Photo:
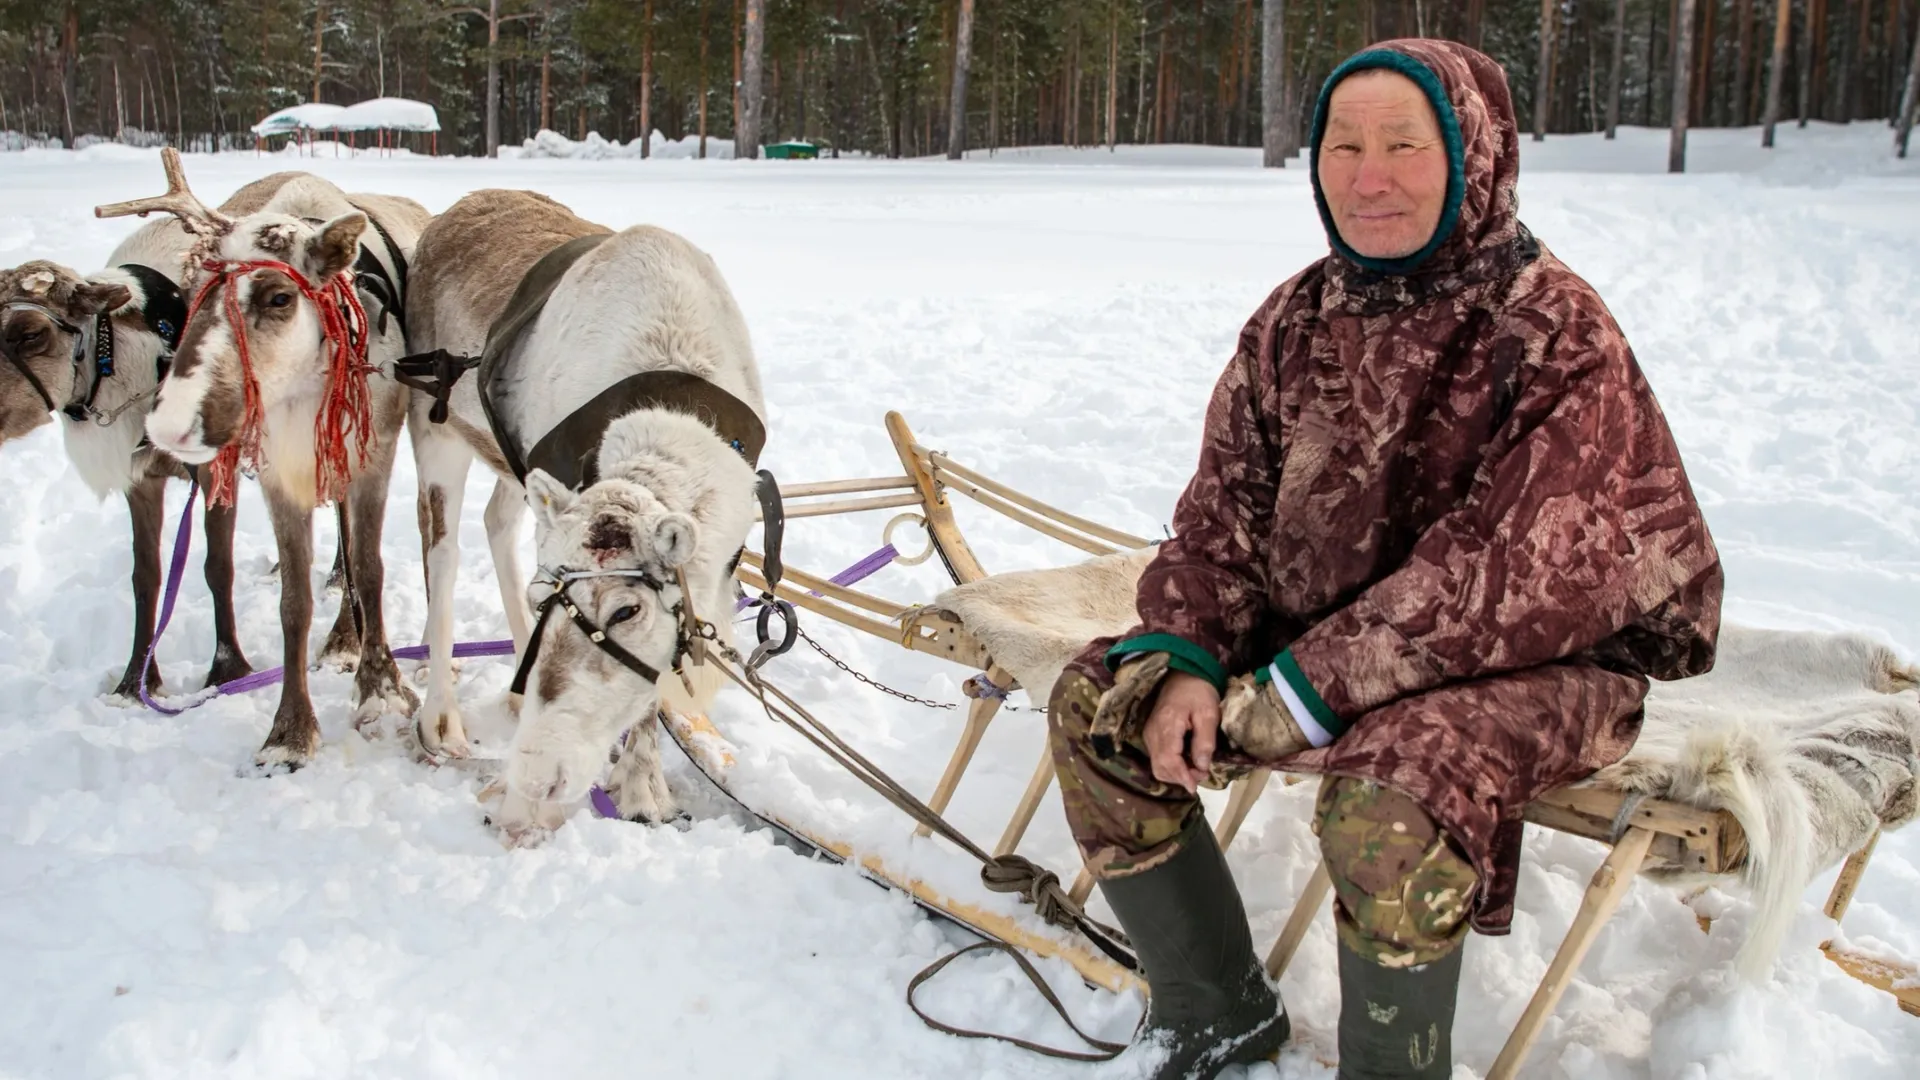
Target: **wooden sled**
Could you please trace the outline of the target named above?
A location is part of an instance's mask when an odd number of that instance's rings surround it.
[[[1732,815],[1651,798],[1628,808],[1626,795],[1576,785],[1550,793],[1528,807],[1524,818],[1532,824],[1598,841],[1609,848],[1563,941],[1488,1076],[1492,1080],[1515,1077],[1586,955],[1641,871],[1665,866],[1715,874],[1738,870],[1747,855],[1745,834]],[[955,492],[1012,520],[1094,556],[1147,547],[1151,542],[1059,510],[980,474],[919,443],[900,414],[890,411],[884,421],[904,471],[897,476],[793,485],[783,490],[788,520],[910,508],[923,522],[931,544],[956,586],[987,577],[956,522],[949,496]],[[943,813],[1014,680],[960,620],[943,612],[923,611],[788,566],[775,593],[795,606],[911,650],[953,661],[980,674],[966,685],[972,701],[956,747],[927,804]],[[1114,989],[1141,985],[1139,978],[1093,948],[1046,934],[1007,939],[1038,955],[1064,958],[1090,983]],[[1276,978],[1287,968],[1316,914],[1327,905],[1331,884],[1324,864],[1316,869],[1268,956],[1267,971]],[[1920,993],[1914,971],[1848,952],[1828,942],[1824,951],[1851,976],[1897,996],[1903,1009],[1920,1016]],[[1044,750],[994,849],[995,855],[1014,853],[1054,779],[1052,760]],[[1230,845],[1272,775],[1258,769],[1234,784],[1215,831],[1223,848]],[[866,860],[868,871],[965,921],[980,914],[971,904],[937,894],[876,860]],[[1830,918],[1841,919],[1872,854],[1872,843],[1848,859],[1826,908]],[[748,552],[736,576],[756,596],[766,589],[759,555]],[[1094,883],[1083,869],[1070,895],[1084,901]]]

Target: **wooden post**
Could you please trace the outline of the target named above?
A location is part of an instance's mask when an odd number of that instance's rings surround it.
[[[1775,143],[1775,129],[1780,117],[1782,90],[1791,34],[1792,0],[1779,0],[1778,4],[1763,124],[1763,148],[1772,148]]]
[[[947,156],[949,160],[962,160],[966,149],[967,92],[971,53],[971,40],[975,5],[974,0],[960,0],[953,63],[949,136]]]
[[[995,856],[1003,856],[1015,852],[1053,780],[1055,773],[1050,746],[1043,751],[1025,791],[994,850]]]
[[[975,699],[969,707],[968,716],[959,741],[933,794],[926,804],[937,813],[944,813],[989,724],[1000,708],[1002,699],[992,696],[983,696]],[[997,664],[988,669],[986,678],[1003,691],[1012,686],[1015,679]],[[923,825],[916,829],[916,836],[930,836],[929,828]]]
[[[1530,1003],[1489,1072],[1487,1080],[1513,1080],[1600,931],[1628,893],[1653,841],[1653,831],[1634,826],[1616,843],[1591,880],[1580,909]],[[1694,0],[1682,0],[1690,17]]]
[[[1266,962],[1266,972],[1269,978],[1278,979],[1290,964],[1319,910],[1324,907],[1331,889],[1331,879],[1324,860],[1317,860],[1312,876],[1294,906],[1285,927],[1270,952]]]
[[[1837,922],[1842,920],[1851,903],[1872,856],[1881,833],[1877,829],[1863,847],[1848,857],[1844,864],[1824,909],[1827,916]]]
[[[899,412],[890,411],[886,415],[886,426],[906,473],[913,479],[925,508],[928,533],[955,583],[963,584],[985,578],[986,573],[968,546],[953,519],[951,504],[922,455],[917,451],[912,432]]]
[[[1619,118],[1624,65],[1625,27],[1627,12],[1627,0],[1616,0],[1616,10],[1613,33],[1612,58],[1612,69],[1610,75],[1608,112],[1605,137],[1609,140],[1615,139]]]
[[[1685,169],[1687,131],[1690,113],[1690,90],[1693,55],[1693,25],[1695,20],[1696,0],[1680,0],[1680,11],[1675,28],[1676,38],[1674,51],[1673,108],[1668,169],[1670,173],[1683,173]]]
[[[1253,806],[1268,785],[1272,774],[1270,769],[1258,768],[1233,783],[1229,800],[1215,831],[1218,844],[1223,851],[1230,846]]]
[[[1533,142],[1543,142],[1546,132],[1551,91],[1551,74],[1554,40],[1554,25],[1557,8],[1556,0],[1541,0],[1540,27],[1539,31],[1540,47],[1533,118]]]

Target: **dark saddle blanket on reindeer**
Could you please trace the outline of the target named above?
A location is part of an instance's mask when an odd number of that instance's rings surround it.
[[[504,415],[504,405],[515,379],[515,364],[522,358],[522,340],[569,269],[611,234],[596,234],[573,239],[548,252],[527,271],[509,302],[491,326],[478,370],[480,399],[496,441],[515,476],[523,482],[530,469],[539,468],[576,491],[598,482],[598,451],[608,426],[617,418],[643,408],[667,408],[699,417],[756,467],[767,436],[762,421],[747,404],[697,375],[675,370],[643,371],[614,383],[564,419],[529,448]]]

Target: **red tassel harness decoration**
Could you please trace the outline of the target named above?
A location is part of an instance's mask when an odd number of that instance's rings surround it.
[[[213,275],[196,293],[187,317],[188,324],[215,289],[255,270],[270,269],[285,274],[314,306],[319,315],[329,358],[324,396],[315,424],[316,493],[322,505],[343,498],[355,469],[365,461],[372,434],[371,401],[367,379],[375,370],[367,362],[369,320],[353,287],[353,271],[344,269],[319,288],[292,266],[275,260],[230,261],[211,259],[201,265]],[[237,436],[219,451],[211,465],[209,500],[216,505],[234,505],[238,476],[243,464],[256,472],[260,466],[264,416],[237,289],[226,289],[223,309],[235,340],[242,371],[244,402],[243,420]],[[353,440],[354,460],[349,464],[348,438]]]

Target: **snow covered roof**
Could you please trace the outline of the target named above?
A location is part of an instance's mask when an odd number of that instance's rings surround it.
[[[327,130],[330,123],[346,110],[343,106],[328,104],[301,104],[282,109],[271,114],[252,127],[252,131],[258,136],[288,134],[297,130]]]
[[[399,131],[435,132],[440,130],[436,111],[431,105],[410,99],[381,97],[346,106],[331,104],[301,104],[277,111],[253,126],[252,131],[258,136],[289,134],[297,130],[328,132],[362,131],[380,129]]]
[[[440,128],[435,109],[430,104],[403,98],[383,97],[360,102],[345,108],[325,130],[354,131],[379,129],[400,131],[437,132]]]

